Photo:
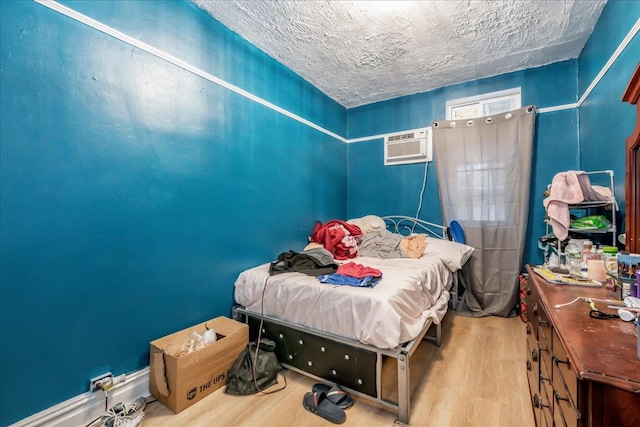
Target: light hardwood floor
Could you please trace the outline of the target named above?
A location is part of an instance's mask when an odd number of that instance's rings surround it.
[[[535,427],[525,371],[526,351],[525,327],[519,318],[488,317],[475,319],[457,316],[451,310],[443,322],[443,341],[440,349],[431,341],[424,341],[412,357],[411,372],[412,403],[410,426],[440,426]],[[287,387],[283,391],[268,395],[237,396],[225,395],[222,388],[200,402],[178,414],[174,414],[159,402],[148,403],[143,427],[169,426],[328,426],[333,424],[305,410],[302,405],[302,398],[316,381],[287,370]],[[396,414],[360,398],[356,398],[356,404],[346,411],[347,419],[343,426],[394,426]],[[393,377],[395,367],[390,365],[385,367],[384,379]]]

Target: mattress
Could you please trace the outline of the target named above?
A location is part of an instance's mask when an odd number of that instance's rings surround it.
[[[269,276],[269,263],[243,271],[235,282],[235,302],[250,310],[335,335],[355,340],[384,349],[395,347],[416,338],[429,318],[437,325],[446,313],[449,299],[448,288],[453,279],[451,272],[440,259],[427,257],[417,259],[405,258],[385,259],[365,257],[358,257],[349,261],[379,269],[382,273],[382,278],[374,288],[365,288],[321,283],[316,277],[295,272]]]

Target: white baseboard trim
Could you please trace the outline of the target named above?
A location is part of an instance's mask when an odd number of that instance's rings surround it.
[[[147,367],[128,375],[124,382],[115,386],[106,393],[101,391],[84,393],[15,423],[10,427],[82,427],[86,426],[105,412],[105,408],[109,408],[118,403],[131,401],[139,397],[149,397],[149,368]]]

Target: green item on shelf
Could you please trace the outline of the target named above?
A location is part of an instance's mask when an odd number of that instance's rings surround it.
[[[605,216],[601,215],[595,215],[591,216],[587,216],[575,219],[571,223],[571,227],[577,229],[606,229],[610,228],[611,224],[609,220]]]

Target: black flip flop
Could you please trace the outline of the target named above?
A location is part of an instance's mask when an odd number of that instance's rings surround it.
[[[344,410],[350,408],[354,403],[354,399],[345,391],[337,384],[330,388],[330,387],[326,385],[321,383],[313,384],[312,391],[315,392],[322,392],[326,394],[329,401]]]
[[[329,401],[326,394],[322,392],[307,392],[303,399],[303,406],[309,411],[333,423],[338,424],[344,423],[346,419],[346,415],[344,411],[336,405]]]

